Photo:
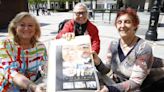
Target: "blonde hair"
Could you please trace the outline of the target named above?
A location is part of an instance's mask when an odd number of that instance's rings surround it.
[[[27,12],[21,12],[17,14],[11,21],[9,25],[8,30],[9,34],[13,36],[15,42],[19,44],[20,43],[20,39],[17,34],[16,29],[17,25],[23,18],[28,17],[32,18],[35,24],[35,30],[36,30],[35,34],[31,39],[31,44],[34,46],[40,37],[41,36],[41,32],[40,25],[37,20],[36,20],[34,16]]]

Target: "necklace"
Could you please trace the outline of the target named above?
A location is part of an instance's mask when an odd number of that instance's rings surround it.
[[[135,40],[136,36],[134,36],[132,40],[127,44],[125,44],[123,45],[122,43],[122,48],[125,48],[131,46]]]

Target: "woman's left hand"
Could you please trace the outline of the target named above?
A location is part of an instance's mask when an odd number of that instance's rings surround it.
[[[96,52],[94,51],[90,52],[92,53],[93,57],[94,60],[93,60],[95,64],[95,65],[99,65],[100,64],[100,60]]]
[[[102,89],[94,91],[97,92],[109,92],[108,88],[105,86],[103,86]]]
[[[36,86],[35,92],[46,92],[46,84],[45,83],[41,83]]]

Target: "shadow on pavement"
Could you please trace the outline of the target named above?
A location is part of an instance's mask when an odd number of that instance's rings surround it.
[[[8,32],[7,29],[7,27],[3,28],[2,29],[1,27],[0,32],[4,32],[2,33]],[[51,24],[45,23],[40,23],[40,24],[41,27],[46,26]]]
[[[40,24],[41,27],[46,26],[51,24],[45,23],[40,23]]]
[[[0,37],[6,37],[6,35],[0,35]]]
[[[158,38],[158,41],[164,41],[164,38]]]
[[[57,34],[59,32],[51,32],[51,34]]]
[[[160,23],[159,22],[158,27],[164,27],[164,23]]]

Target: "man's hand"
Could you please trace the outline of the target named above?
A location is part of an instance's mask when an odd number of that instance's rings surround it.
[[[70,40],[75,38],[75,34],[72,32],[68,32],[70,33],[66,33],[62,35],[62,39],[63,38],[67,40]]]

